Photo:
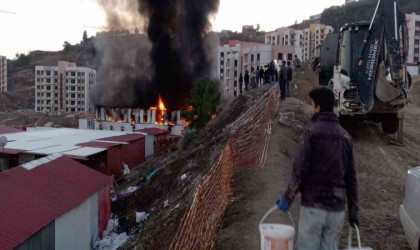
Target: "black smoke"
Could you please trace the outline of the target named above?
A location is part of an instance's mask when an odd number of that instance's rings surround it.
[[[211,77],[211,61],[208,35],[211,28],[209,17],[217,12],[220,0],[141,0],[135,1],[131,0],[122,5],[116,0],[97,0],[107,13],[107,20],[110,27],[122,26],[127,29],[139,27],[147,32],[147,37],[151,43],[151,47],[147,48],[141,44],[136,45],[141,52],[148,54],[148,56],[134,61],[138,76],[119,79],[112,79],[113,83],[109,83],[110,77],[104,77],[107,73],[102,74],[99,68],[97,82],[101,85],[111,85],[111,89],[121,85],[132,85],[127,89],[132,89],[134,97],[128,100],[134,100],[129,106],[147,107],[155,104],[158,93],[162,96],[167,107],[172,110],[185,108],[185,102],[195,81],[202,77]],[[95,99],[108,100],[101,103],[112,103],[107,97]],[[121,73],[125,72],[127,67],[121,67]],[[120,49],[133,49],[122,46]],[[141,60],[148,60],[149,65]],[[113,92],[113,96],[117,95],[118,91]],[[121,57],[113,57],[118,61]],[[104,66],[104,70],[112,68]]]

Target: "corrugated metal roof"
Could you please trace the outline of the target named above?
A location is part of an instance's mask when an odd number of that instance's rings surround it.
[[[64,152],[63,154],[71,158],[75,158],[82,159],[87,157],[107,150],[106,148],[102,148],[86,147],[82,147],[71,151]]]
[[[26,153],[30,154],[45,155],[60,153],[64,153],[65,152],[70,151],[81,148],[80,146],[73,146],[63,145],[59,145],[57,146],[53,146],[45,148],[33,150],[25,152]]]
[[[0,125],[0,135],[13,133],[24,132],[23,130],[15,128],[2,125]]]
[[[76,146],[91,147],[104,148],[108,148],[114,146],[119,145],[122,143],[113,142],[95,141],[90,141],[92,142],[81,143],[76,145]]]
[[[117,136],[102,138],[98,139],[98,141],[102,141],[117,142],[129,142],[140,139],[144,138],[146,136],[139,134],[127,134],[123,135]]]
[[[18,154],[26,151],[24,150],[19,149],[7,148],[1,148],[0,151],[1,153],[10,154]]]
[[[145,129],[140,129],[135,131],[142,132],[153,135],[160,135],[169,134],[170,132],[170,131],[162,129],[156,128],[143,128]]]
[[[66,157],[62,156],[37,167],[31,170],[27,170],[22,167],[17,167],[6,171],[0,172],[0,240],[2,249],[11,249],[17,246],[45,226],[53,221],[60,216],[78,205],[105,186],[109,181],[109,177]]]
[[[94,130],[88,130],[65,128],[28,128],[28,132],[8,134],[7,136],[9,143],[5,146],[5,150],[11,149],[23,151],[33,151],[28,153],[45,155],[55,153],[62,153],[79,148],[78,144],[88,143],[103,138],[117,138],[117,142],[115,139],[109,142],[114,143],[125,144],[133,139],[139,139],[137,138],[132,138],[131,132]],[[105,143],[100,146],[94,146],[100,148],[104,147]],[[79,156],[84,158],[84,154]],[[119,140],[119,136],[123,136]],[[77,152],[84,152],[82,151],[74,151]],[[73,158],[78,156],[75,155]]]

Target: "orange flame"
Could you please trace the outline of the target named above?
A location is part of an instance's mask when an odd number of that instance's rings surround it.
[[[165,111],[167,110],[160,95],[158,97],[158,106],[159,110]]]

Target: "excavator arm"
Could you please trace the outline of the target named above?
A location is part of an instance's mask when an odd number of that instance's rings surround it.
[[[407,43],[406,38],[407,34],[407,30],[404,16],[400,10],[395,0],[379,0],[369,28],[366,32],[365,38],[358,54],[357,59],[350,75],[350,81],[355,84],[359,94],[360,108],[360,112],[365,113],[370,112],[374,106],[375,92],[377,92],[377,82],[379,73],[389,75],[381,79],[387,79],[390,86],[380,85],[379,88],[394,88],[385,95],[391,96],[393,103],[399,104],[407,100],[407,93],[409,85],[405,63],[406,59]],[[385,70],[381,70],[380,67],[385,67]]]

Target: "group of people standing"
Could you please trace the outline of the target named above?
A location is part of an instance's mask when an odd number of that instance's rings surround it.
[[[266,83],[271,83],[275,81],[279,81],[280,85],[281,95],[281,100],[284,100],[285,98],[290,96],[290,83],[292,80],[293,74],[293,70],[291,66],[291,62],[289,60],[286,67],[286,61],[282,61],[282,63],[279,72],[278,72],[276,64],[274,61],[272,61],[264,67],[257,66],[257,68],[251,67],[251,73],[246,69],[244,76],[241,71],[239,78],[239,82],[240,92],[242,92],[243,85],[246,92],[248,91],[252,88],[260,87],[262,85]],[[295,59],[293,62],[293,68],[300,68],[300,61],[295,54]]]
[[[286,65],[286,61],[282,61],[282,64],[280,70],[279,82],[280,86],[280,100],[284,100],[286,97],[290,97],[290,87],[293,76],[293,70],[291,66],[291,62],[289,60],[287,63],[287,67]]]
[[[252,88],[260,87],[262,84],[270,82],[269,81],[269,76],[268,72],[261,67],[257,66],[257,68],[251,67],[251,72],[250,74],[248,70],[246,70],[244,75],[243,76],[241,71],[239,78],[239,82],[240,90],[242,91],[243,82],[245,85],[245,91],[249,91],[251,87]]]

